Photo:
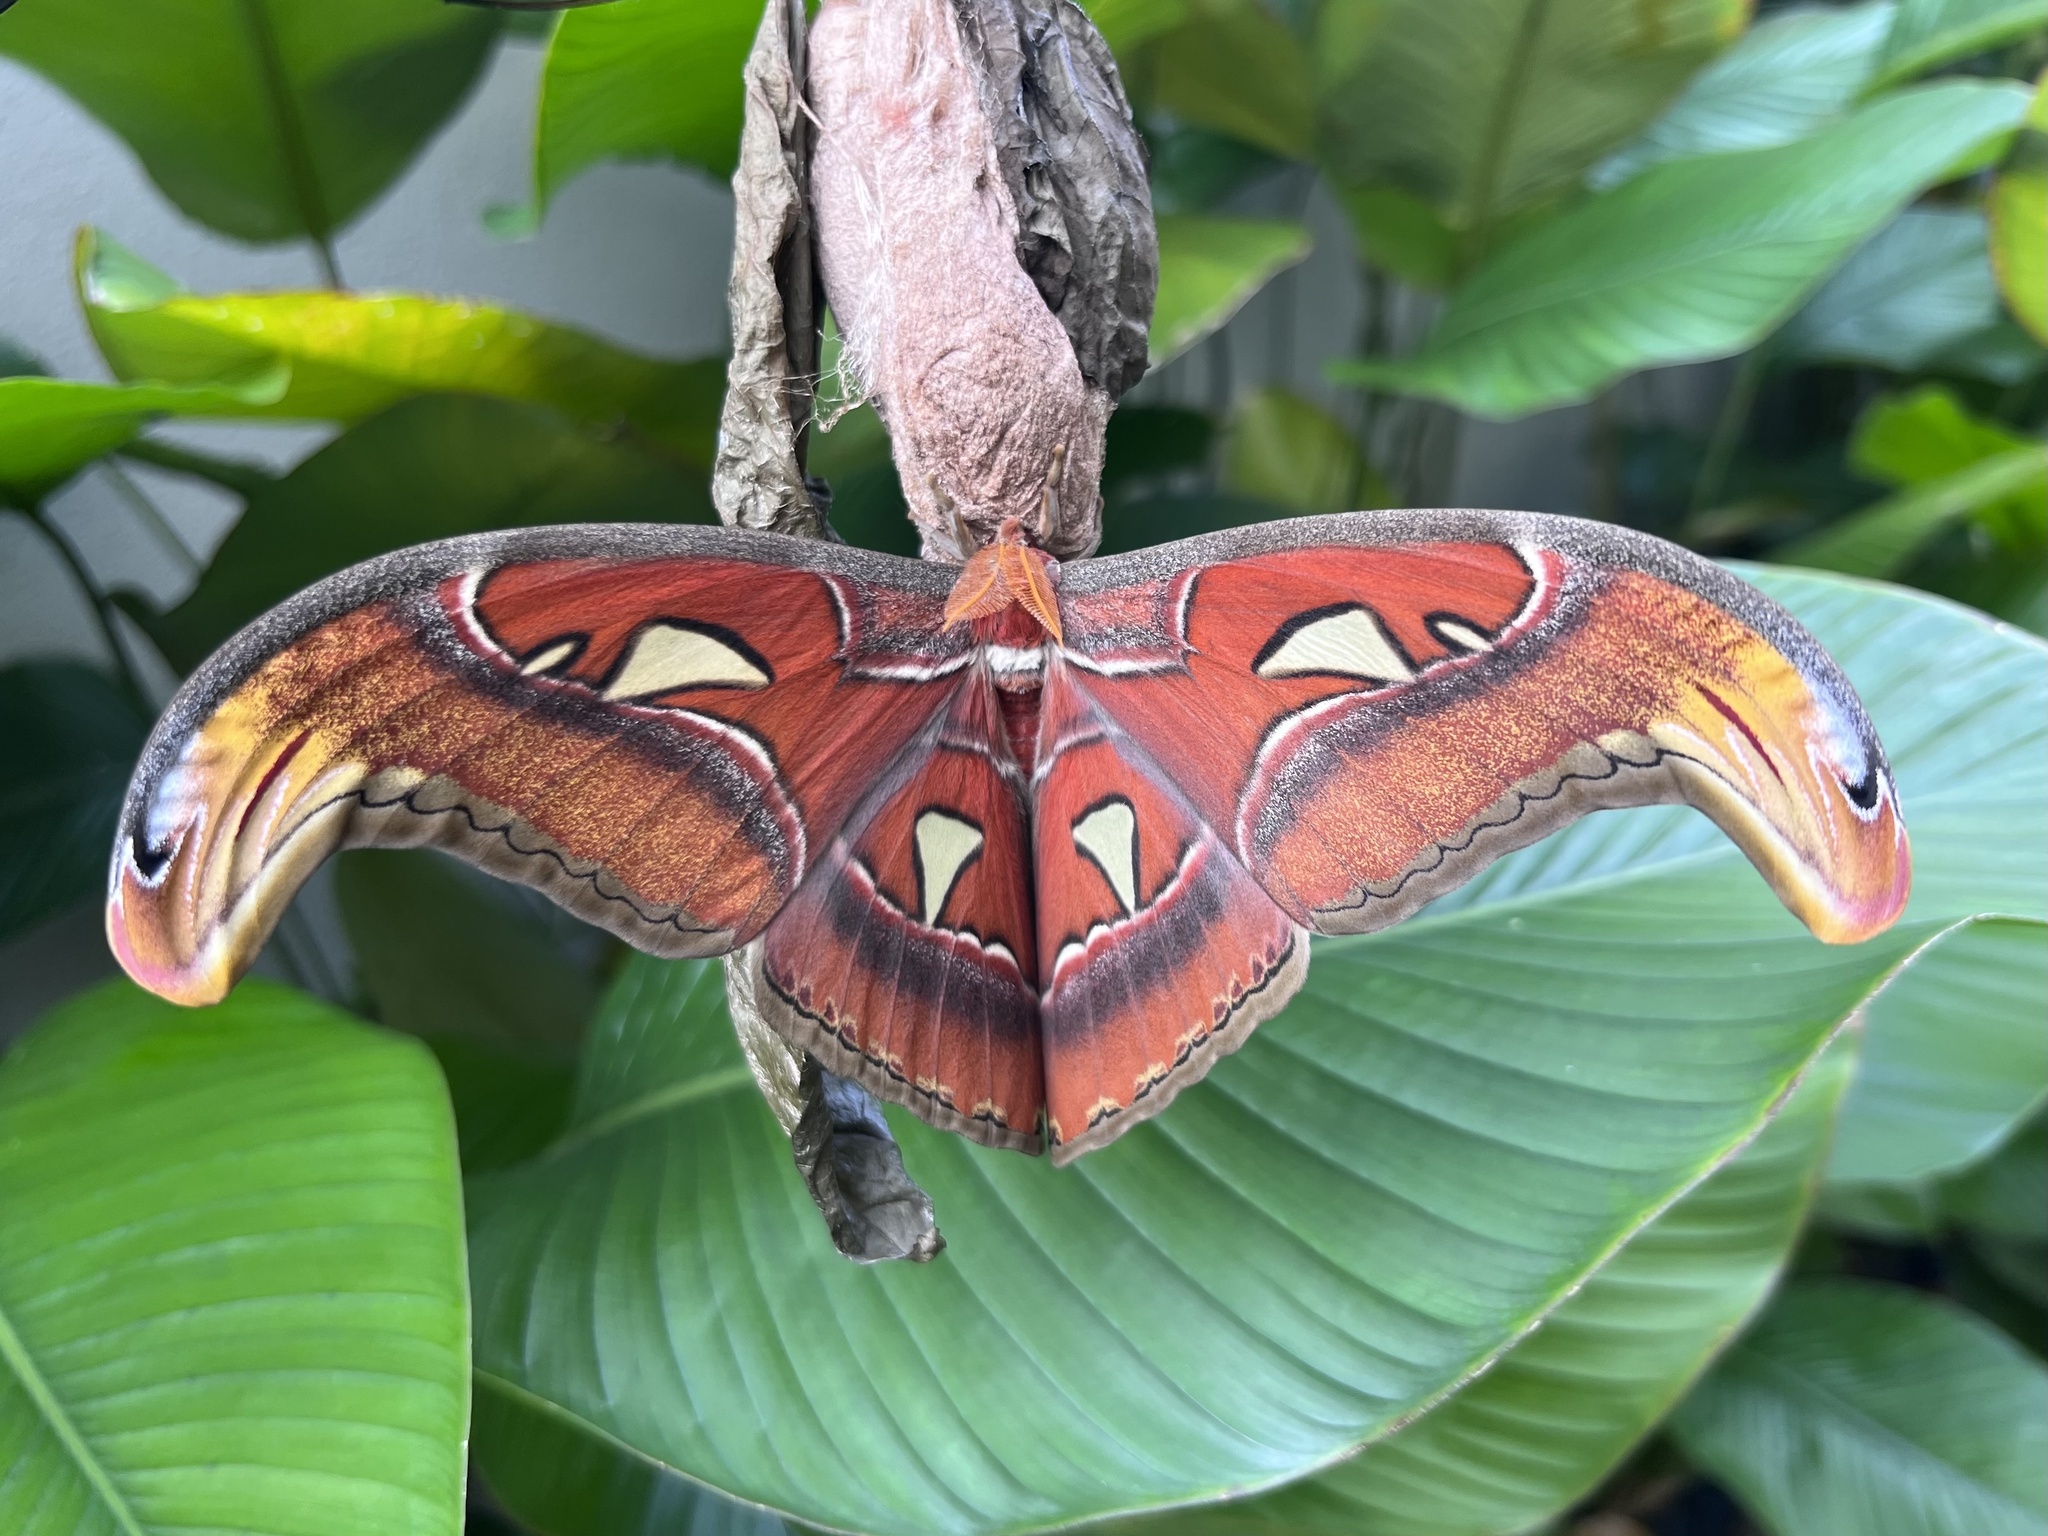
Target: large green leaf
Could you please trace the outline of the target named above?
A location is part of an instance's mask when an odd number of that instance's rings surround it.
[[[2042,647],[1944,603],[1837,580],[1777,573],[1766,578],[1843,657],[1891,744],[1921,865],[1909,923],[1871,947],[1828,951],[1801,937],[1739,860],[1667,812],[1597,818],[1516,860],[1444,914],[1371,939],[1322,945],[1303,997],[1160,1118],[1063,1173],[897,1121],[911,1169],[935,1198],[951,1247],[933,1267],[859,1271],[834,1255],[720,1017],[716,972],[634,962],[587,1046],[575,1128],[543,1159],[471,1186],[481,1371],[690,1476],[812,1520],[865,1529],[1020,1529],[1255,1488],[1315,1471],[1464,1380],[1752,1129],[1821,1040],[1917,942],[1959,915],[2048,905],[2048,727]]]
[[[10,501],[30,506],[95,458],[125,444],[153,420],[166,415],[238,415],[281,397],[286,387],[288,372],[275,364],[241,369],[231,377],[190,389],[166,384],[112,385],[28,376],[0,378],[0,505]]]
[[[1113,49],[1123,52],[1181,23],[1187,14],[1191,0],[1095,0],[1085,8],[1090,19]]]
[[[1857,245],[1917,194],[2014,126],[2025,107],[2025,94],[2011,84],[1951,81],[1892,94],[1808,138],[1783,147],[1664,163],[1581,205],[1504,250],[1452,298],[1420,352],[1402,360],[1360,360],[1332,368],[1341,380],[1441,399],[1483,416],[1505,419],[1586,398],[1612,380],[1645,367],[1731,355],[1761,340]]]
[[[489,12],[416,0],[352,0],[345,8],[310,0],[28,0],[14,7],[0,33],[0,52],[11,54],[54,81],[127,141],[159,187],[187,214],[229,235],[258,242],[308,235],[325,240],[385,188],[468,93],[497,31]]]
[[[710,521],[704,477],[643,449],[596,435],[542,406],[471,396],[420,396],[361,423],[277,481],[252,488],[247,507],[192,594],[161,616],[130,607],[174,665],[189,669],[244,623],[310,582],[368,557],[425,540],[505,527],[612,521]]]
[[[1307,53],[1291,28],[1256,0],[1187,0],[1185,21],[1154,44],[1139,75],[1155,101],[1181,121],[1209,128],[1282,157],[1305,160],[1311,152],[1315,125],[1314,71]]]
[[[744,95],[742,69],[762,16],[756,0],[617,0],[563,15],[549,47],[542,81],[534,151],[534,218],[577,173],[600,161],[662,159],[726,177],[736,165]]]
[[[1793,142],[1841,116],[1859,97],[1870,78],[1896,9],[1893,0],[1867,0],[1855,6],[1798,6],[1762,21],[1693,79],[1670,109],[1633,141],[1596,167],[1587,180],[1599,190],[1615,186],[1652,164],[1702,155],[1768,147]]]
[[[1900,0],[1898,15],[1887,38],[1880,63],[1878,84],[1891,83],[2048,28],[2048,0]]]
[[[1161,366],[1222,326],[1274,276],[1304,259],[1312,246],[1307,228],[1294,222],[1172,214],[1158,219],[1160,277],[1149,338],[1150,366]]]
[[[477,1382],[471,1450],[476,1472],[494,1498],[536,1536],[788,1536],[791,1527],[771,1513],[727,1499],[592,1431],[588,1426],[487,1377]]]
[[[1155,1530],[1181,1536],[1251,1536],[1279,1530],[1331,1536],[1495,1536],[1534,1529],[1585,1495],[1672,1406],[1713,1356],[1760,1305],[1783,1267],[1812,1194],[1836,1106],[1854,1061],[1846,1041],[1831,1048],[1756,1142],[1643,1230],[1494,1368],[1446,1402],[1353,1461],[1274,1494],[1203,1513],[1176,1513],[1129,1525],[1131,1536]]]
[[[358,850],[342,856],[335,886],[361,986],[383,1024],[426,1040],[444,1067],[453,1101],[465,1174],[520,1161],[553,1140],[566,1123],[577,1045],[598,999],[594,964],[605,952],[601,938],[534,896],[424,850]]]
[[[1844,1281],[1810,1281],[1794,1285],[1683,1404],[1672,1422],[1683,1448],[1737,1494],[1776,1536],[1855,1532],[1857,1536],[2036,1536],[2048,1523],[2048,1486],[2040,1475],[2048,1438],[2048,1371],[1994,1328],[1951,1305],[1903,1288]]]
[[[101,234],[86,230],[79,239],[76,274],[80,299],[102,353],[118,377],[197,384],[278,359],[290,364],[290,386],[281,396],[247,407],[246,414],[356,421],[421,392],[458,391],[546,405],[590,426],[629,433],[691,465],[709,469],[726,372],[721,361],[668,362],[630,353],[592,335],[485,302],[398,293],[297,292],[195,295]]]
[[[1727,866],[1677,887],[1654,879],[1410,930],[1374,944],[1324,946],[1302,997],[1165,1116],[1065,1174],[897,1121],[909,1165],[937,1203],[951,1246],[932,1269],[858,1271],[833,1253],[724,1021],[717,968],[633,961],[591,1040],[583,1101],[566,1139],[534,1165],[471,1183],[479,1368],[714,1486],[822,1523],[876,1531],[1024,1529],[1254,1487],[1315,1469],[1455,1387],[1565,1294],[1584,1272],[1752,1129],[1828,1028],[1851,1010],[1925,930],[1825,958],[1755,897],[1753,876]]]
[[[2048,925],[1996,919],[1972,924],[1945,937],[1878,998],[1867,1011],[1862,1063],[1845,1109],[1828,1169],[1831,1182],[1915,1181],[1954,1172],[1996,1148],[2048,1095],[2048,1044],[2040,1025],[2048,1013]]]
[[[1852,255],[1784,328],[1780,345],[1799,358],[1912,371],[1999,321],[1999,301],[1986,248],[1986,223],[1983,214],[1967,208],[1909,208]]]
[[[2048,1117],[2038,1114],[1989,1157],[1941,1184],[1938,1203],[1948,1221],[1982,1233],[2037,1242],[2048,1239]],[[2035,1280],[2035,1292],[2048,1285],[2048,1275]]]
[[[1351,1536],[1482,1536],[1527,1529],[1579,1498],[1655,1422],[1763,1299],[1800,1227],[1853,1056],[1845,1041],[1829,1051],[1755,1143],[1659,1217],[1487,1374],[1364,1456],[1308,1481],[1250,1500],[1120,1523],[1113,1528],[1130,1536],[1252,1536],[1276,1530]],[[772,1517],[732,1504],[521,1393],[485,1379],[478,1394],[471,1453],[493,1494],[529,1526],[550,1536],[665,1536],[673,1530],[777,1536],[785,1528]]]
[[[137,701],[103,672],[72,662],[36,661],[0,670],[0,940],[102,892],[116,817],[134,762],[150,726]]]
[[[1648,10],[1628,0],[1549,4],[1541,0],[1474,0],[1451,6],[1428,0],[1332,0],[1319,10],[1315,57],[1322,98],[1321,160],[1336,182],[1348,188],[1388,183],[1428,205],[1461,240],[1461,265],[1468,266],[1488,251],[1507,218],[1570,192],[1590,166],[1644,125],[1677,94],[1689,76],[1740,30],[1746,8],[1729,0],[1678,0]]]
[[[0,1467],[0,1529],[23,1536],[139,1536],[200,1530],[350,1536],[390,1532],[454,1535],[462,1526],[468,1351],[467,1291],[453,1131],[437,1072],[426,1051],[281,988],[249,981],[219,1007],[184,1011],[118,981],[65,1004],[0,1061]]]

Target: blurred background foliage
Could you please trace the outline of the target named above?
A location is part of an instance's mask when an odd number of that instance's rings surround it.
[[[1748,8],[1737,0],[1099,0],[1150,150],[1163,259],[1152,377],[1111,423],[1105,552],[1269,517],[1450,500],[1482,434],[1526,420],[1556,509],[1629,524],[1745,565],[1843,658],[1898,763],[1922,875],[1909,920],[1883,942],[1822,957],[1683,814],[1606,816],[1508,862],[1401,934],[1321,947],[1311,990],[1168,1118],[1060,1177],[901,1125],[954,1247],[927,1276],[853,1271],[830,1254],[731,1045],[715,970],[634,959],[544,905],[420,853],[356,853],[287,920],[259,981],[216,1010],[180,1014],[113,983],[65,1003],[0,1062],[0,1533],[212,1528],[670,1534],[793,1528],[1028,1530],[1115,1514],[1126,1531],[1632,1536],[1995,1536],[2048,1530],[2048,937],[2043,834],[2048,612],[2048,2],[1889,0]],[[729,175],[759,0],[617,0],[552,16],[395,0],[20,0],[0,18],[0,48],[98,117],[189,219],[242,242],[304,242],[327,281],[306,291],[197,293],[107,232],[82,230],[68,259],[105,379],[61,380],[0,336],[0,514],[34,527],[101,625],[106,664],[34,657],[0,669],[0,936],[26,964],[41,933],[95,899],[118,796],[167,687],[244,622],[320,575],[393,547],[474,530],[571,521],[704,520],[723,359],[660,359],[485,296],[350,291],[336,243],[461,109],[496,48],[541,48],[528,196],[484,215],[502,239],[533,233],[587,168],[627,159]],[[912,551],[883,423],[831,370],[812,459],[849,541]],[[54,505],[81,473],[112,477],[174,590],[166,602],[107,577]],[[195,445],[174,420],[316,420],[332,435],[287,469]],[[240,508],[218,544],[196,549],[151,502],[152,475],[204,483]]]

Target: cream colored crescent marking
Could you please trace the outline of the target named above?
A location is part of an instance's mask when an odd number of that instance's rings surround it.
[[[547,673],[571,658],[578,649],[578,642],[573,639],[565,639],[548,646],[536,653],[521,665],[520,670],[523,675],[534,675]]]
[[[1434,630],[1440,639],[1460,647],[1469,652],[1480,652],[1492,649],[1493,642],[1482,632],[1456,620],[1440,619],[1434,624]]]
[[[771,678],[752,658],[712,635],[690,628],[659,623],[648,625],[635,636],[625,660],[603,695],[608,700],[642,698],[690,687],[709,686],[764,687]]]
[[[1100,868],[1127,914],[1136,912],[1138,876],[1138,852],[1134,810],[1128,801],[1119,799],[1109,801],[1093,809],[1074,823],[1071,834],[1077,847]]]
[[[925,925],[934,927],[963,868],[982,848],[985,836],[977,825],[944,811],[931,810],[921,813],[914,824],[915,849],[920,877],[921,915]]]
[[[1397,682],[1410,680],[1415,672],[1404,660],[1376,616],[1362,607],[1350,607],[1312,620],[1291,632],[1255,668],[1257,675],[1270,678],[1333,673],[1372,681]]]

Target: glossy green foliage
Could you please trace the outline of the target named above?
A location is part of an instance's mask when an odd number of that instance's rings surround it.
[[[1639,136],[1593,169],[1586,181],[1597,190],[1611,188],[1650,165],[1676,159],[1776,146],[1795,141],[1845,115],[1867,86],[1896,11],[1894,0],[1866,0],[1853,6],[1799,6],[1758,21],[1741,39],[1693,77],[1675,103]]]
[[[1934,362],[1998,322],[2000,305],[1986,246],[1986,220],[1981,213],[1966,208],[1911,207],[1856,251],[1785,327],[1778,343],[1800,359],[1870,365],[1906,372]]]
[[[422,392],[463,392],[546,406],[591,427],[626,435],[700,470],[709,469],[724,378],[723,361],[669,362],[640,356],[583,332],[488,303],[405,294],[304,292],[192,295],[132,253],[89,230],[80,237],[76,273],[80,300],[102,353],[119,377],[197,384],[268,363],[289,365],[289,387],[280,396],[252,405],[246,413],[354,422]],[[216,404],[218,414],[240,414]]]
[[[1857,245],[1927,186],[1948,178],[1956,164],[2016,126],[2026,97],[2012,85],[1956,81],[1924,86],[1878,99],[1832,127],[1782,147],[1656,165],[1506,248],[1453,297],[1419,353],[1397,361],[1362,360],[1332,369],[1341,380],[1438,398],[1482,417],[1509,418],[1584,397],[1624,374],[1645,367],[1730,355],[1759,342]]]
[[[1949,388],[1931,384],[1902,396],[1879,398],[1861,416],[1849,447],[1850,466],[1864,476],[1899,488],[1896,494],[1789,547],[1782,555],[1789,562],[1866,575],[1894,575],[1942,529],[1968,518],[2014,557],[2025,561],[2048,549],[2048,453],[2041,444],[1974,415]]]
[[[1650,1224],[1490,1371],[1416,1422],[1351,1462],[1267,1496],[1111,1524],[1118,1536],[1253,1536],[1282,1531],[1335,1536],[1487,1536],[1529,1528],[1575,1501],[1662,1415],[1762,1300],[1780,1271],[1812,1192],[1836,1105],[1854,1062],[1847,1041],[1825,1055],[1755,1143]],[[672,1530],[775,1536],[786,1526],[714,1495],[514,1391],[487,1381],[478,1392],[473,1448],[491,1493],[523,1520],[553,1536],[664,1536]]]
[[[711,515],[703,477],[643,448],[606,438],[543,406],[480,397],[423,395],[407,400],[361,423],[281,478],[252,488],[246,509],[189,597],[160,616],[132,604],[136,616],[174,665],[190,669],[243,624],[314,580],[364,559],[428,539],[500,528],[589,521],[710,521]]]
[[[670,1471],[497,1381],[480,1379],[474,1401],[472,1452],[476,1472],[493,1498],[529,1529],[550,1536],[786,1536],[793,1528],[770,1512],[740,1504]]]
[[[1333,0],[1319,8],[1313,58],[1324,120],[1322,162],[1341,187],[1389,184],[1423,203],[1456,237],[1454,272],[1466,271],[1492,248],[1511,217],[1570,193],[1588,167],[1644,126],[1742,26],[1742,9],[1726,0],[1683,0],[1648,11],[1626,0],[1588,0],[1575,4],[1528,5],[1519,0],[1486,0],[1449,7],[1426,0]]]
[[[1247,396],[1236,408],[1229,426],[1221,479],[1226,491],[1305,513],[1331,513],[1384,504],[1384,488],[1375,484],[1347,428],[1325,410],[1291,391],[1270,387]]]
[[[184,1011],[119,982],[76,998],[46,1019],[0,1062],[0,1468],[0,1528],[15,1536],[142,1536],[198,1530],[291,1532],[294,1536],[453,1535],[462,1528],[468,1356],[467,1292],[453,1131],[435,1067],[424,1050],[277,987],[251,981],[215,1009]]]
[[[1223,325],[1275,274],[1305,259],[1311,247],[1307,229],[1292,222],[1181,215],[1159,219],[1160,280],[1150,334],[1150,364],[1159,367]]]
[[[2009,161],[1994,182],[1988,199],[1992,260],[2002,294],[2012,312],[2036,340],[2048,345],[2048,72],[2037,83],[2024,128]]]
[[[1285,1531],[1310,1536],[1503,1536],[1536,1528],[1580,1499],[1675,1403],[1711,1358],[1761,1305],[1785,1263],[1819,1174],[1833,1112],[1855,1061],[1849,1041],[1831,1048],[1753,1144],[1652,1222],[1485,1375],[1415,1422],[1347,1464],[1261,1499],[1130,1523],[1128,1536],[1258,1536]]]
[[[2040,1025],[2048,1013],[2048,927],[2038,922],[1992,920],[1971,925],[1947,936],[1873,1002],[1866,1015],[1863,1061],[1843,1115],[1829,1167],[1830,1180],[1843,1183],[1908,1182],[1954,1173],[1999,1146],[2048,1096],[2048,1044]]]
[[[100,670],[73,662],[37,661],[0,669],[0,939],[6,939],[102,892],[104,864],[127,779],[150,723],[137,700]]]
[[[1144,76],[1157,103],[1183,122],[1205,127],[1284,158],[1309,159],[1314,147],[1316,102],[1309,84],[1313,69],[1311,55],[1292,29],[1268,8],[1241,0],[1192,0],[1181,25],[1169,32],[1148,52]]]
[[[233,377],[191,388],[160,384],[109,385],[26,376],[0,378],[0,503],[30,507],[92,460],[130,441],[152,421],[165,416],[231,414],[280,399],[289,376],[282,368],[262,365],[242,367]]]
[[[43,73],[128,142],[161,190],[188,215],[228,235],[255,241],[331,236],[385,189],[467,94],[497,34],[497,19],[485,10],[404,0],[352,0],[344,7],[299,0],[29,0],[13,9],[0,33],[0,49]]]
[[[1881,84],[1902,79],[2036,33],[2048,24],[2048,4],[2041,0],[1900,0],[1897,18],[1887,38],[1880,61],[1878,79]]]
[[[564,185],[586,167],[604,160],[663,159],[724,178],[736,163],[744,92],[741,71],[760,21],[762,7],[751,0],[618,0],[614,3],[574,10],[562,17],[550,42],[542,84],[534,154],[535,217]]]
[[[1796,1284],[1679,1409],[1673,1426],[1688,1455],[1715,1471],[1776,1536],[1839,1531],[1865,1536],[2035,1536],[2048,1521],[2048,1487],[2039,1474],[2048,1439],[2048,1371],[1993,1328],[1956,1308],[1902,1288],[1833,1280]]]

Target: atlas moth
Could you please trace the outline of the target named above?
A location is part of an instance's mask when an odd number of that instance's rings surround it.
[[[317,863],[341,846],[432,845],[542,893],[642,950],[671,957],[743,953],[751,1005],[788,1046],[931,1123],[984,1144],[1071,1161],[1157,1113],[1289,1000],[1311,965],[1310,936],[1384,929],[1512,851],[1597,808],[1684,801],[1711,817],[1819,938],[1854,943],[1895,920],[1910,887],[1909,851],[1885,754],[1850,684],[1820,646],[1772,601],[1721,568],[1644,534],[1567,518],[1473,510],[1369,512],[1286,520],[1095,560],[1103,421],[1139,371],[1156,260],[1135,139],[1109,53],[1068,0],[825,0],[809,42],[814,198],[824,289],[886,417],[927,560],[736,528],[581,526],[481,535],[398,551],[331,577],[261,617],[192,674],[159,721],[133,777],[113,851],[107,930],[128,973],[162,996],[197,1005],[225,995]],[[1051,135],[1070,107],[1097,137]]]

